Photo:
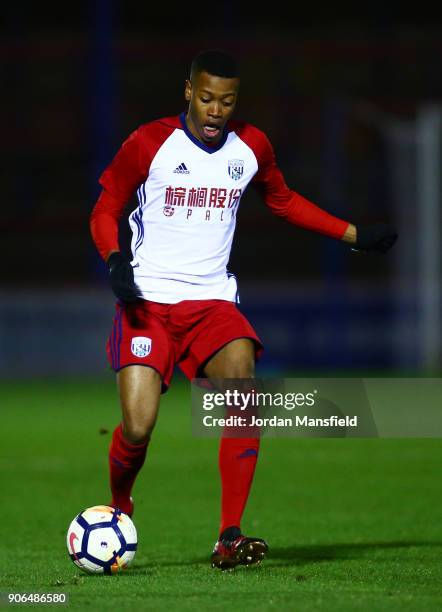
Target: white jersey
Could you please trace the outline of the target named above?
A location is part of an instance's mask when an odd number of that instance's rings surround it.
[[[181,300],[214,299],[235,300],[237,296],[237,286],[235,276],[227,271],[236,222],[236,215],[242,194],[258,169],[257,160],[251,148],[233,131],[229,132],[223,146],[211,152],[195,143],[184,129],[175,129],[161,145],[151,163],[147,179],[138,189],[139,207],[130,215],[130,225],[133,233],[132,250],[135,282],[141,290],[143,298],[157,302],[174,303]]]
[[[238,302],[236,277],[227,270],[240,200],[252,179],[260,189],[267,204],[273,212],[299,225],[309,227],[311,213],[317,216],[319,209],[288,188],[276,164],[272,148],[265,134],[250,124],[231,121],[227,124],[221,140],[216,146],[208,147],[193,136],[188,129],[183,112],[180,116],[165,118],[142,125],[126,140],[113,160],[100,177],[100,182],[108,199],[105,203],[99,201],[94,212],[96,220],[101,213],[101,233],[97,230],[93,236],[103,256],[113,248],[118,248],[113,225],[107,234],[103,214],[117,218],[136,189],[139,205],[130,216],[129,221],[132,232],[132,263],[135,281],[143,299],[170,304],[185,300],[219,299]],[[336,222],[327,213],[320,211],[326,216],[328,224]],[[342,235],[342,226],[334,232]],[[330,233],[328,225],[324,233]]]

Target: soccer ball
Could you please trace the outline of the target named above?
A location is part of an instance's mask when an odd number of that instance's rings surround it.
[[[133,560],[137,547],[137,533],[134,523],[128,515],[115,508],[103,505],[88,508],[79,513],[70,524],[67,534],[67,547],[69,555],[74,564],[87,573],[96,573],[113,574],[125,569]]]

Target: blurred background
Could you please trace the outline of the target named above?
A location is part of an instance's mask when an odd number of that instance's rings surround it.
[[[97,179],[129,133],[145,122],[185,110],[183,90],[193,55],[208,47],[222,47],[238,56],[242,69],[241,94],[235,117],[253,123],[269,135],[289,186],[330,212],[357,224],[392,222],[401,235],[394,249],[385,256],[355,254],[345,245],[295,227],[273,216],[251,187],[242,199],[230,269],[238,276],[242,308],[267,347],[259,372],[357,371],[439,375],[441,362],[441,194],[442,80],[438,74],[442,57],[442,25],[433,14],[358,8],[358,16],[336,14],[333,7],[294,7],[273,2],[260,12],[250,3],[229,1],[213,5],[163,6],[151,3],[93,0],[68,7],[44,3],[11,3],[1,11],[6,31],[0,44],[2,75],[2,241],[7,263],[2,268],[0,311],[0,367],[2,376],[96,375],[109,372],[104,347],[112,322],[114,302],[104,265],[92,244],[88,219],[100,189]],[[121,243],[127,248],[130,239],[125,215],[121,228]]]

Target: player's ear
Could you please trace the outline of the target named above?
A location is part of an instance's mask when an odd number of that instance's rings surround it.
[[[186,79],[185,84],[185,90],[184,94],[185,96],[185,100],[188,102],[190,102],[191,98],[191,94],[192,86],[190,80]]]

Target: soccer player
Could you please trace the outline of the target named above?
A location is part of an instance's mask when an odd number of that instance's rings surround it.
[[[132,516],[133,504],[131,492],[135,479],[145,460],[146,451],[156,420],[161,396],[170,384],[174,366],[178,364],[188,379],[206,377],[210,380],[231,379],[253,379],[257,360],[264,349],[258,335],[237,306],[237,285],[235,276],[226,270],[235,229],[236,215],[242,194],[250,183],[258,189],[270,211],[297,226],[349,243],[357,250],[387,251],[397,238],[395,231],[385,224],[360,227],[329,214],[288,187],[277,165],[272,147],[266,135],[255,126],[232,119],[238,96],[240,79],[236,60],[223,50],[210,49],[194,57],[184,93],[188,109],[177,116],[158,119],[141,125],[125,141],[99,179],[102,190],[90,217],[91,232],[98,251],[107,263],[111,286],[117,299],[114,323],[107,345],[108,359],[116,372],[123,419],[114,431],[109,452],[111,504]],[[269,548],[263,539],[245,536],[241,530],[241,520],[252,483],[259,450],[259,436],[250,434],[247,438],[222,436],[219,449],[219,467],[221,478],[221,521],[218,538],[211,556],[212,566],[223,569],[259,563]],[[131,257],[120,251],[118,235],[119,221],[128,202],[136,190],[140,204],[129,217],[132,234]]]

